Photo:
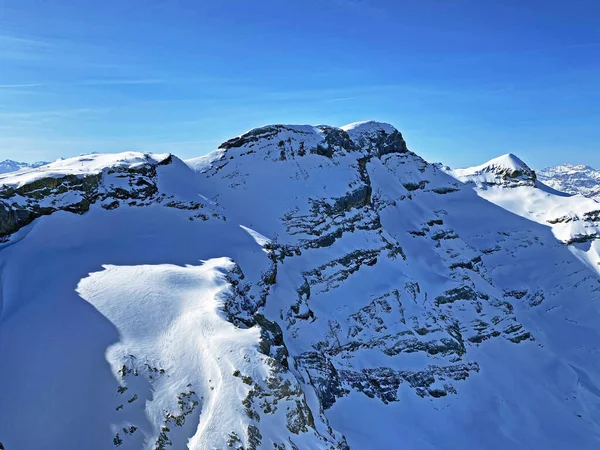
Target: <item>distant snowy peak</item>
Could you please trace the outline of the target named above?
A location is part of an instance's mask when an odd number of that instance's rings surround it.
[[[474,183],[479,186],[494,186],[499,185],[508,187],[525,186],[535,186],[537,178],[536,173],[526,164],[511,152],[493,159],[479,166],[469,168],[450,170],[449,172],[461,181]]]
[[[545,172],[547,171],[551,173],[558,174],[572,174],[587,171],[597,171],[588,165],[578,164],[580,165],[574,164],[564,163],[564,164],[551,167],[542,170],[541,172]]]
[[[48,162],[43,162],[43,161],[31,163],[20,162],[12,160],[6,160],[0,162],[0,174],[14,172],[19,171],[25,169],[36,168],[48,164]]]
[[[586,165],[578,165],[564,164],[544,169],[538,172],[539,179],[549,186],[555,189],[572,194],[581,194],[588,197],[600,199],[600,170],[598,170]]]

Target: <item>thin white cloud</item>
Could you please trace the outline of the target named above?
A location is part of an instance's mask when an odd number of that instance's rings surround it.
[[[598,42],[588,42],[573,44],[564,46],[562,47],[569,48],[580,48],[593,47],[600,46],[600,41],[596,41]]]
[[[87,114],[100,113],[109,111],[109,108],[79,108],[75,109],[55,110],[23,112],[0,112],[0,119],[42,119],[66,117],[83,114]]]
[[[23,88],[40,87],[44,86],[44,84],[38,83],[29,83],[27,84],[0,84],[0,89],[16,89]]]
[[[337,7],[353,11],[356,13],[367,14],[372,18],[383,19],[387,17],[384,10],[381,5],[376,4],[371,0],[331,0]]]
[[[490,90],[484,93],[486,95],[490,95],[497,94],[509,91],[512,91],[516,88],[512,85],[510,85],[508,86],[502,87]]]
[[[333,103],[338,102],[347,101],[359,98],[358,96],[352,96],[350,97],[345,97],[335,98],[327,100],[324,101],[327,103]]]
[[[4,34],[0,34],[0,42],[3,46],[10,45],[17,46],[21,48],[43,47],[45,48],[53,46],[49,41],[41,39],[9,35]]]
[[[335,0],[335,2],[338,6],[342,7],[357,8],[366,7],[370,6],[368,1],[363,0]]]
[[[56,44],[46,40],[33,38],[0,34],[0,60],[36,61],[42,59],[47,58],[51,55],[55,54],[57,50]]]
[[[86,80],[77,84],[86,85],[136,85],[159,84],[164,84],[168,81],[161,79],[109,79],[103,80],[100,79],[96,80]]]

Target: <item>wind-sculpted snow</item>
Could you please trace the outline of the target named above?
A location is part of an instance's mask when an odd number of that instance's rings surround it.
[[[274,359],[261,353],[259,348],[260,326],[242,329],[225,320],[222,310],[225,298],[232,295],[228,275],[235,267],[231,260],[222,258],[209,260],[199,267],[155,266],[108,266],[82,280],[78,287],[78,293],[116,326],[120,333],[120,341],[107,349],[107,359],[119,384],[113,401],[119,422],[112,425],[114,445],[125,448],[142,448],[145,441],[152,448],[183,448],[188,442],[191,448],[222,448],[242,443],[246,436],[259,440],[259,436],[284,444],[291,429],[300,436],[297,445],[332,445],[334,438],[319,436],[298,381]],[[144,311],[143,321],[138,316],[140,310]]]
[[[39,212],[39,205],[51,207],[9,232],[0,248],[2,295],[0,315],[0,360],[11,369],[0,372],[0,440],[6,448],[284,449],[413,448],[424,449],[597,448],[599,441],[600,388],[594,383],[600,372],[600,277],[562,241],[562,230],[546,220],[572,204],[556,202],[542,221],[529,220],[481,198],[476,191],[409,151],[401,134],[389,124],[363,122],[344,127],[275,125],[252,130],[221,145],[214,153],[184,163],[174,156],[132,155],[119,165],[108,156],[98,156],[66,181],[60,171],[51,178],[62,180],[54,187],[14,183],[3,190],[5,211]],[[502,188],[524,210],[539,203],[511,193],[540,189],[533,172],[514,156],[476,171],[488,193]],[[587,206],[572,211],[583,223],[599,220]],[[80,186],[90,175],[96,178],[88,190]],[[85,209],[72,208],[85,195]]]

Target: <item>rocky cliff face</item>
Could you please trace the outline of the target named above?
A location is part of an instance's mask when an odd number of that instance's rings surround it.
[[[0,218],[6,243],[0,248],[3,293],[0,314],[0,358],[10,366],[26,368],[0,374],[0,403],[14,412],[0,427],[5,446],[37,448],[43,443],[60,443],[61,448],[175,448],[300,449],[395,448],[401,442],[412,448],[592,448],[598,444],[596,420],[600,404],[593,379],[599,375],[600,276],[554,236],[548,227],[518,216],[479,197],[473,189],[409,151],[401,134],[391,125],[369,122],[340,127],[268,125],[229,140],[212,154],[184,163],[172,155],[127,155],[107,160],[74,161],[33,178],[10,178],[0,193],[8,219]],[[488,188],[535,188],[535,173],[511,156],[508,166],[494,163],[474,172]],[[48,377],[37,377],[39,371],[51,372],[64,414],[43,414],[54,407]],[[39,336],[64,336],[56,344],[27,337],[34,325]],[[34,274],[24,270],[26,260],[36,262]],[[43,431],[27,433],[29,421]],[[39,413],[26,407],[35,398]]]

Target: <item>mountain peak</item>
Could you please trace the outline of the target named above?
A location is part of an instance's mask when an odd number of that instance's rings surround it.
[[[493,166],[505,168],[513,170],[532,170],[521,159],[512,153],[506,153],[489,161],[484,165],[491,167]]]
[[[325,125],[268,125],[253,129],[220,145],[219,150],[228,151],[229,160],[236,155],[241,156],[260,152],[263,157],[282,160],[292,159],[310,154],[315,154],[331,158],[335,155],[343,155],[348,152],[357,151],[380,157],[389,153],[406,153],[408,150],[400,132],[396,128],[389,124],[372,121],[354,123],[341,127],[336,127]]]
[[[254,128],[238,136],[226,141],[219,146],[219,149],[229,149],[249,146],[253,146],[260,141],[270,141],[276,138],[290,138],[293,136],[300,136],[304,135],[309,136],[318,133],[316,127],[308,125],[295,125],[273,124]]]
[[[522,185],[535,185],[537,177],[534,171],[524,162],[518,157],[512,153],[508,153],[494,158],[483,164],[478,166],[450,171],[458,179],[465,182],[472,182],[479,185],[501,185],[511,187]]]
[[[362,121],[349,124],[339,127],[346,132],[355,134],[364,133],[380,132],[382,131],[388,134],[391,134],[398,131],[395,127],[388,123],[383,122],[371,121]]]

